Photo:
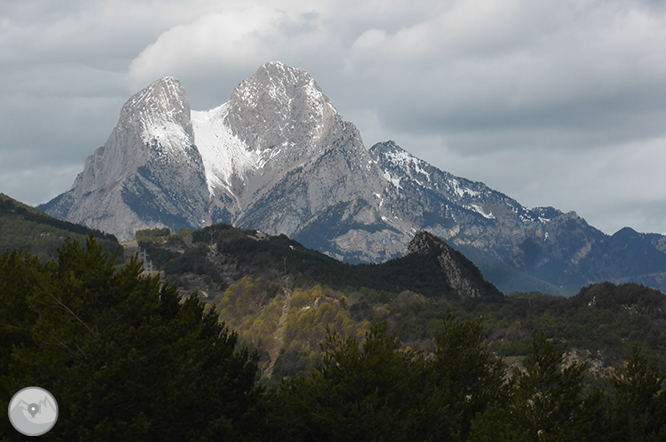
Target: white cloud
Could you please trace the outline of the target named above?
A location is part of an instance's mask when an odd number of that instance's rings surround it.
[[[242,8],[206,14],[189,23],[175,26],[162,33],[155,42],[143,50],[129,65],[129,75],[134,89],[139,89],[158,78],[168,75],[176,76],[183,82],[194,105],[201,103],[207,106],[215,106],[228,98],[233,87],[267,61],[282,61],[299,67],[304,62],[313,66],[324,65],[338,57],[331,57],[338,52],[338,42],[324,26],[318,13],[308,10],[287,11],[263,6],[246,6]],[[211,101],[211,87],[224,95]]]
[[[372,86],[375,95],[362,97],[372,100],[386,125],[405,131],[437,132],[443,135],[469,131],[481,132],[526,130],[528,134],[536,128],[579,132],[584,136],[570,147],[584,148],[590,131],[603,138],[606,127],[626,122],[624,129],[631,131],[632,121],[624,120],[628,111],[632,113],[650,112],[662,106],[666,97],[663,85],[666,74],[666,60],[663,50],[666,45],[666,16],[653,13],[637,4],[620,1],[568,1],[473,0],[454,3],[452,7],[409,27],[393,32],[371,29],[362,34],[350,49],[349,69]],[[529,147],[530,136],[522,143],[517,139],[516,147]],[[662,131],[661,125],[652,127],[654,133]],[[459,145],[458,149],[467,150],[470,145]]]
[[[282,14],[266,8],[251,8],[246,10],[206,15],[190,24],[176,26],[161,34],[157,40],[147,48],[131,63],[129,71],[132,77],[144,83],[170,72],[178,73],[192,69],[211,69],[220,70],[226,66],[234,68],[249,69],[261,65],[270,55],[268,44],[276,22],[282,18]]]

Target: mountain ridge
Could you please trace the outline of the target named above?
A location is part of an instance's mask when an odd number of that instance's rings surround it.
[[[233,90],[229,101],[208,111],[191,111],[183,86],[173,77],[162,78],[131,97],[121,110],[120,120],[107,142],[86,160],[86,166],[69,191],[39,207],[57,217],[115,233],[122,241],[133,238],[135,230],[167,226],[176,231],[179,227],[198,228],[222,222],[275,235],[284,234],[340,260],[352,262],[382,262],[405,254],[410,238],[418,231],[427,230],[460,250],[471,247],[488,256],[487,261],[499,260],[522,274],[541,279],[557,287],[580,286],[587,283],[636,278],[666,290],[666,242],[662,238],[621,235],[613,239],[588,224],[574,212],[564,213],[551,207],[529,209],[480,182],[471,181],[440,170],[408,153],[393,141],[378,143],[366,150],[357,128],[339,114],[317,83],[305,70],[273,62],[265,64]],[[647,274],[624,258],[622,247],[636,244],[654,258]],[[527,289],[515,281],[503,281],[502,290]]]
[[[242,229],[224,224],[217,224],[194,232],[187,241],[177,235],[170,236],[165,242],[139,241],[139,245],[149,253],[153,261],[168,277],[178,279],[185,290],[197,290],[212,294],[220,291],[248,276],[262,276],[275,280],[282,278],[325,284],[336,289],[353,287],[396,292],[413,291],[427,297],[454,302],[462,302],[470,300],[500,301],[504,297],[496,287],[484,279],[483,275],[475,265],[440,239],[426,231],[417,232],[410,241],[407,255],[379,264],[355,264],[343,263],[283,235],[273,236],[251,229]],[[186,286],[198,280],[194,286]]]

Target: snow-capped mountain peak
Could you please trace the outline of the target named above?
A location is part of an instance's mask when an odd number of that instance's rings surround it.
[[[176,147],[184,143],[191,143],[193,134],[190,122],[190,106],[186,96],[185,90],[179,81],[172,77],[164,77],[154,82],[130,98],[121,111],[120,120],[140,131],[142,140],[148,144],[157,141],[168,149]]]
[[[253,150],[262,151],[281,146],[285,140],[292,146],[307,150],[315,140],[323,136],[329,119],[338,115],[335,109],[314,79],[303,69],[290,67],[278,62],[264,64],[252,76],[245,80],[235,88],[230,99],[227,121],[233,132]]]
[[[207,111],[191,111],[191,122],[194,134],[194,142],[201,156],[204,165],[208,190],[213,198],[219,197],[221,192],[236,201],[237,208],[242,211],[240,199],[248,200],[248,193],[257,192],[278,178],[282,172],[318,156],[327,143],[321,143],[322,138],[342,119],[312,77],[302,69],[290,67],[277,61],[261,66],[254,75],[245,80],[235,88],[228,103]],[[248,180],[248,176],[254,176],[255,180]]]
[[[136,230],[161,226],[199,228],[219,221],[272,234],[284,234],[338,258],[350,261],[378,262],[403,254],[412,235],[424,229],[460,247],[471,247],[504,262],[542,274],[542,268],[554,269],[558,285],[564,284],[590,256],[615,253],[602,234],[589,226],[573,212],[565,214],[553,208],[527,209],[508,196],[481,183],[447,173],[408,153],[393,142],[378,143],[367,151],[355,126],[343,118],[312,77],[306,71],[275,62],[265,64],[234,89],[227,104],[205,111],[191,111],[183,86],[174,77],[161,78],[130,98],[122,108],[119,121],[106,143],[87,158],[85,167],[70,190],[40,208],[55,216],[115,234],[122,240],[132,239]],[[666,241],[657,237],[655,244],[666,251]]]

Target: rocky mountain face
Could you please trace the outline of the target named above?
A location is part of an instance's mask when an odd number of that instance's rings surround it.
[[[627,230],[610,237],[590,226],[573,212],[565,214],[553,208],[528,209],[507,196],[485,186],[444,172],[413,156],[389,140],[366,150],[356,127],[341,116],[313,78],[303,70],[269,62],[235,88],[228,103],[207,111],[191,111],[183,88],[175,78],[162,78],[129,99],[122,109],[119,122],[106,143],[87,159],[84,171],[75,179],[72,189],[39,208],[54,216],[115,234],[121,241],[133,238],[135,230],[165,226],[197,228],[221,222],[277,235],[284,234],[338,259],[354,262],[381,262],[404,254],[417,231],[429,230],[474,260],[488,278],[504,291],[537,289],[554,292],[570,285],[572,294],[582,285],[605,280],[616,282],[636,281],[666,290],[666,239],[660,235],[644,235]]]
[[[407,251],[408,255],[419,255],[429,257],[435,261],[450,288],[451,297],[463,300],[480,298],[489,299],[501,299],[502,295],[494,286],[486,281],[477,267],[460,253],[432,234],[426,231],[421,231],[416,234],[409,244]]]
[[[88,157],[83,171],[76,179],[70,191],[60,195],[40,208],[53,216],[114,234],[121,240],[131,239],[137,229],[166,226],[198,226],[206,221],[211,200],[206,185],[206,177],[201,156],[195,145],[189,105],[183,88],[178,80],[168,77],[159,80],[130,98],[122,108],[119,121],[105,144]]]

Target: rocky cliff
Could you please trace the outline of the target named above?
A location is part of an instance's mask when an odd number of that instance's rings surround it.
[[[40,208],[53,216],[114,234],[121,240],[129,240],[138,229],[166,226],[200,226],[206,219],[210,204],[210,196],[206,188],[206,176],[201,156],[194,143],[194,135],[190,117],[190,108],[183,88],[178,80],[168,77],[156,82],[130,98],[122,108],[119,121],[106,143],[87,158],[83,172],[76,179],[71,190],[57,197]]]
[[[417,233],[408,245],[408,255],[419,255],[428,257],[435,262],[450,288],[450,298],[461,300],[474,299],[501,299],[502,295],[494,286],[486,281],[477,267],[460,253],[435,236],[425,230]]]

